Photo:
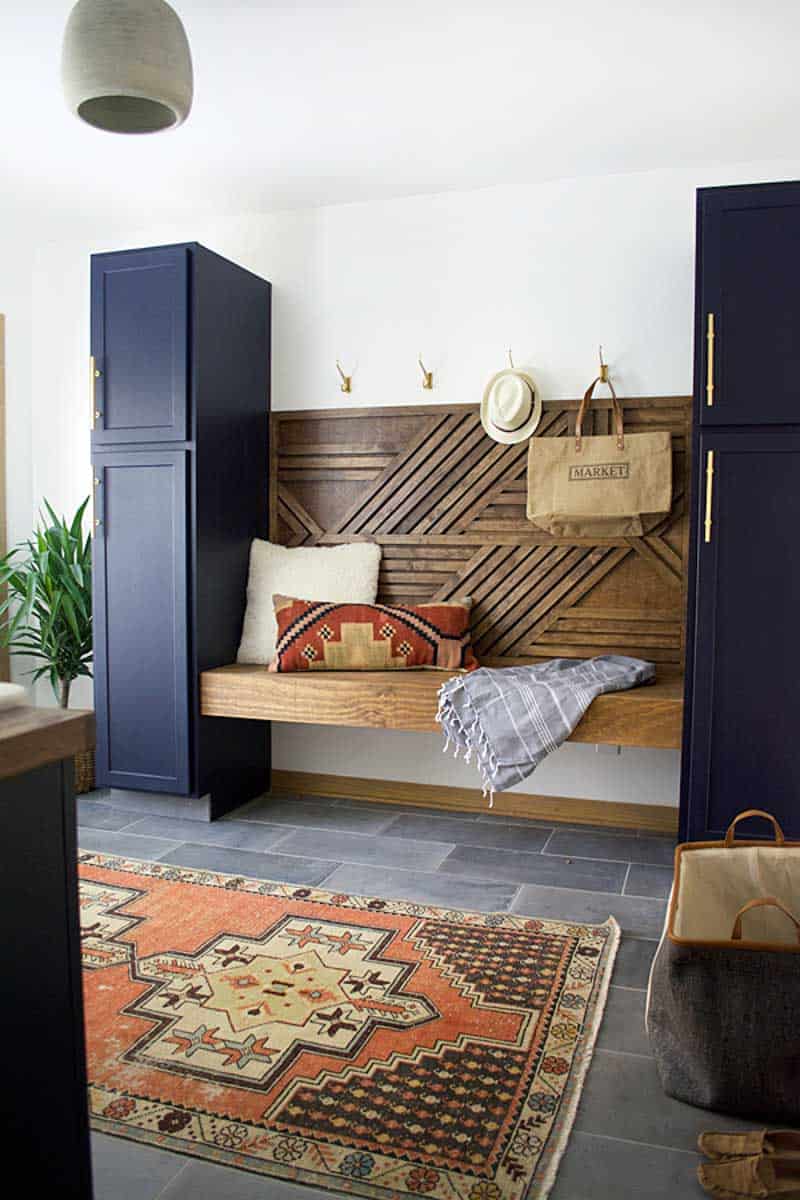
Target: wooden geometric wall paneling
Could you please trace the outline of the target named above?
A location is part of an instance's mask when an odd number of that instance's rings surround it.
[[[670,513],[644,538],[557,538],[538,528],[525,517],[527,443],[503,447],[484,435],[477,405],[324,410],[272,414],[270,539],[292,546],[371,540],[382,544],[379,601],[418,603],[467,595],[473,597],[473,636],[481,661],[506,663],[617,652],[650,658],[664,670],[679,670],[683,660],[685,579],[691,399],[687,397],[624,399],[625,432],[670,430],[673,448],[673,501]],[[579,400],[546,401],[537,436],[572,436]],[[610,401],[594,401],[588,433],[599,435],[611,432]]]

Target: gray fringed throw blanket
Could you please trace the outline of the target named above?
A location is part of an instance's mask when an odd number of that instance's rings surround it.
[[[446,738],[445,752],[453,742],[456,758],[462,749],[468,763],[474,755],[491,806],[494,792],[504,790],[529,776],[547,755],[559,747],[569,736],[595,698],[603,693],[625,690],[655,678],[655,665],[638,659],[608,654],[585,661],[557,658],[538,665],[482,669],[447,680],[439,691],[438,718]]]

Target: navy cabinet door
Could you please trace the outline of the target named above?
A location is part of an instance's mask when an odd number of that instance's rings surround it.
[[[797,263],[800,259],[800,183],[702,189],[698,195],[698,300],[696,314],[696,392],[699,418],[702,425],[800,424],[800,290],[797,277]]]
[[[189,793],[189,708],[187,586],[187,452],[158,450],[104,453],[94,457],[98,520],[94,548],[95,694],[97,717],[97,785],[184,794]]]
[[[798,599],[800,595],[800,556],[797,552],[797,532],[800,527],[800,432],[769,431],[759,432],[705,432],[700,439],[700,485],[697,489],[696,589],[691,719],[684,776],[687,835],[693,840],[720,836],[736,813],[755,806],[773,813],[793,837],[800,838],[800,645],[798,641]],[[709,534],[706,530],[705,476],[709,454],[714,455]],[[753,823],[750,831],[760,837],[768,830]]]
[[[95,446],[183,440],[187,437],[188,291],[188,251],[180,246],[161,249],[92,256],[91,349],[97,373],[94,383],[95,415],[92,441]]]

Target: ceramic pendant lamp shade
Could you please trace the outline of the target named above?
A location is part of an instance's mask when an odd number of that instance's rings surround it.
[[[190,112],[193,92],[193,76],[191,54],[185,30],[175,11],[163,0],[78,0],[70,13],[64,35],[62,58],[62,80],[67,103],[72,112],[91,125],[115,133],[150,133],[180,125]]]

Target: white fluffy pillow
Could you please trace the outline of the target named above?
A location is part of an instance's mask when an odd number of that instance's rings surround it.
[[[329,547],[306,547],[288,548],[255,538],[251,547],[246,609],[237,662],[267,665],[274,658],[277,630],[272,595],[279,594],[313,600],[373,604],[376,600],[381,552],[380,545],[365,542]]]

